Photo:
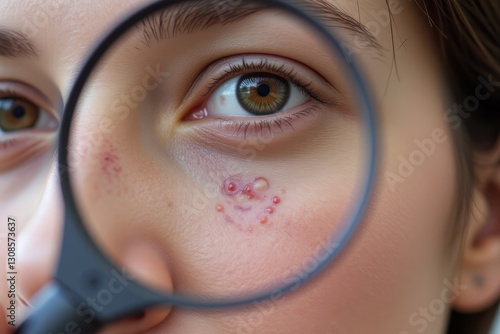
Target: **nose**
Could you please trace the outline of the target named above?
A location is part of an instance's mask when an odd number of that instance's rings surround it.
[[[19,296],[26,301],[31,299],[41,287],[50,281],[53,272],[55,268],[59,248],[62,229],[63,213],[62,199],[58,186],[56,170],[52,168],[48,177],[40,203],[23,230],[19,237],[18,243],[19,247],[18,258],[19,282]]]
[[[26,225],[18,239],[18,294],[21,299],[29,303],[40,289],[50,282],[57,264],[58,256],[60,249],[63,225],[64,205],[59,183],[57,171],[55,165],[51,170],[50,175],[45,186],[42,198],[36,211]],[[138,242],[131,241],[123,252],[123,256],[120,261],[128,275],[141,282],[160,290],[172,291],[172,282],[169,271],[161,257],[161,253],[152,245],[143,240]],[[157,326],[167,318],[171,310],[168,306],[144,311],[140,316],[125,319],[109,326],[104,329],[104,333],[122,333],[126,334],[141,333]]]

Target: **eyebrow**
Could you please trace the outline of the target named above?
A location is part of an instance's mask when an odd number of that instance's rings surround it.
[[[0,56],[11,58],[18,57],[36,57],[38,53],[32,41],[24,34],[20,32],[0,27]]]
[[[197,30],[203,30],[215,25],[226,25],[236,22],[265,9],[275,8],[275,6],[258,1],[238,1],[238,5],[231,4],[230,0],[198,0],[189,1],[161,11],[156,15],[144,19],[137,28],[142,35],[143,44],[149,46],[153,40],[158,41],[175,37],[184,34],[190,34]],[[375,36],[369,30],[366,26],[348,14],[326,0],[293,0],[292,3],[310,13],[328,27],[345,29],[362,40],[365,45],[380,51],[382,48]]]

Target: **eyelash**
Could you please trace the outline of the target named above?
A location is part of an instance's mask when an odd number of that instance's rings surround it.
[[[0,90],[0,99],[15,98],[22,98],[20,94],[19,94],[15,91],[11,89],[6,89],[4,90]]]
[[[244,58],[240,64],[230,65],[229,69],[225,70],[223,74],[213,79],[208,86],[207,91],[203,96],[206,96],[214,91],[214,89],[226,80],[246,73],[250,73],[253,71],[260,72],[264,71],[278,75],[289,81],[299,89],[303,93],[309,96],[315,101],[325,105],[329,102],[321,94],[312,87],[312,81],[306,82],[298,76],[292,65],[289,69],[286,64],[279,65],[269,63],[267,59],[261,59],[260,63],[246,62]],[[236,135],[240,135],[242,129],[245,140],[250,130],[262,135],[265,128],[270,134],[272,131],[272,127],[277,127],[284,133],[284,125],[294,130],[292,122],[294,118],[299,119],[303,117],[309,117],[314,115],[318,110],[317,106],[311,106],[307,108],[290,115],[276,117],[270,120],[247,121],[218,118],[222,123],[232,126],[236,128]]]

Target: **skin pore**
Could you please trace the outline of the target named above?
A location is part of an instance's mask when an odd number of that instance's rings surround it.
[[[220,297],[267,286],[300,259],[305,259],[345,211],[362,162],[363,147],[358,136],[360,129],[352,113],[355,107],[340,68],[335,68],[319,42],[293,24],[284,28],[283,18],[272,11],[263,11],[233,22],[157,40],[145,32],[146,44],[133,36],[111,53],[109,65],[98,71],[79,107],[85,112],[77,124],[74,164],[80,172],[73,177],[80,190],[77,194],[91,231],[107,255],[148,285],[166,291],[186,291]],[[452,302],[464,309],[482,309],[498,297],[499,287],[490,281],[499,268],[489,268],[484,296],[478,295],[470,280],[459,282],[456,249],[450,250],[447,240],[456,201],[458,172],[451,129],[441,113],[448,102],[438,47],[428,22],[413,1],[391,1],[392,25],[387,23],[388,5],[384,0],[332,1],[342,12],[365,24],[371,36],[355,33],[356,29],[339,28],[348,48],[358,59],[378,106],[382,153],[378,185],[365,222],[335,264],[298,292],[245,308],[220,311],[196,311],[165,307],[145,311],[144,315],[109,326],[104,333],[423,333],[444,334]],[[49,12],[46,0],[24,2],[7,0],[0,3],[0,27],[21,31],[41,11],[54,18],[31,29],[36,56],[0,56],[0,87],[19,85],[20,96],[36,103],[55,120],[60,120],[60,107],[86,54],[105,32],[129,12],[145,1],[87,1],[85,5],[53,0]],[[58,188],[54,158],[56,131],[49,122],[39,129],[27,129],[17,140],[38,134],[36,145],[2,154],[0,143],[0,219],[12,215],[18,219],[19,296],[27,302],[49,280],[56,261],[63,216],[61,195]],[[306,98],[309,111],[275,123],[276,115],[264,116],[270,122],[248,126],[249,116],[223,114],[225,104],[235,103],[234,97],[216,95],[223,83],[248,73],[275,73],[278,68],[293,68],[298,80],[310,82],[319,99]],[[419,142],[433,148],[411,175],[401,176],[402,157],[409,161]],[[474,240],[485,219],[475,214],[477,221],[467,240]],[[1,157],[16,153],[22,158],[12,167]],[[239,67],[254,67],[224,78],[225,70]],[[266,39],[265,31],[283,32],[281,40]],[[489,172],[483,179],[500,183],[498,170]],[[303,104],[304,92],[297,91],[295,108]],[[478,192],[478,210],[489,207]],[[10,139],[0,132],[0,139],[5,147]],[[29,311],[19,306],[19,320]],[[9,302],[4,294],[0,294],[2,306]],[[6,282],[0,281],[0,290],[7,291]],[[387,173],[399,176],[388,180]],[[393,52],[397,53],[397,72]]]

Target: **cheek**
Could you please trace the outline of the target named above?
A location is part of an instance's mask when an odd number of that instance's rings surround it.
[[[280,328],[281,324],[287,323],[288,328],[302,328],[304,319],[312,319],[313,325],[308,325],[307,330],[316,325],[319,333],[326,328],[333,332],[346,333],[365,333],[371,327],[374,333],[388,333],[415,332],[416,327],[411,327],[409,317],[439,297],[447,279],[451,282],[443,255],[449,220],[454,198],[454,177],[451,147],[447,146],[437,152],[439,156],[427,166],[432,172],[417,176],[394,193],[384,184],[384,180],[379,181],[375,195],[365,220],[347,247],[335,262],[321,275],[297,294],[288,295],[265,308],[273,310],[270,316],[263,314],[266,328]],[[341,216],[342,210],[336,210],[324,205],[315,208],[313,216],[305,210],[297,210],[296,219],[303,219],[310,223],[332,221]],[[311,224],[295,234],[302,236],[302,240],[295,239],[297,247],[313,247],[312,240],[320,240],[321,229]],[[299,261],[293,275],[299,275],[307,269],[307,262]],[[246,325],[253,319],[252,311],[242,316]],[[435,320],[428,323],[429,327],[438,326],[441,320],[432,313]],[[428,187],[429,180],[440,185],[439,189]],[[289,317],[290,313],[299,315],[299,320]],[[315,305],[310,310],[304,309],[302,305]],[[382,324],[379,319],[391,319]],[[329,200],[336,200],[330,195]]]
[[[329,278],[332,285],[328,288],[330,295],[345,302],[342,306],[329,304],[330,311],[335,313],[337,319],[342,319],[342,323],[352,327],[349,332],[364,332],[369,324],[376,324],[378,319],[392,319],[385,326],[385,332],[394,332],[415,331],[408,318],[440,297],[441,290],[446,287],[445,281],[449,279],[454,265],[450,259],[450,255],[453,251],[448,243],[450,229],[455,222],[450,221],[456,200],[456,170],[451,137],[447,141],[436,146],[434,153],[426,158],[424,163],[416,168],[413,174],[397,185],[395,192],[383,176],[379,178],[376,193],[365,221],[350,244],[333,268],[337,268]],[[400,156],[409,156],[417,147],[414,142],[414,138],[425,139],[440,122],[427,118],[430,123],[411,129],[405,129],[405,136],[399,135],[399,140],[386,140],[384,159],[380,167],[381,175],[387,171],[397,171],[400,164]],[[441,326],[446,312],[431,315],[434,320],[427,323],[429,327]],[[358,318],[363,318],[365,324],[356,325]]]
[[[108,139],[98,132],[87,131],[85,135],[76,137],[74,140],[75,145],[70,146],[70,170],[72,183],[76,193],[82,203],[94,204],[104,197],[117,196],[122,196],[128,192],[128,185],[129,179],[127,175],[128,171],[124,166],[130,166],[131,157],[124,152],[123,147],[119,141]]]

